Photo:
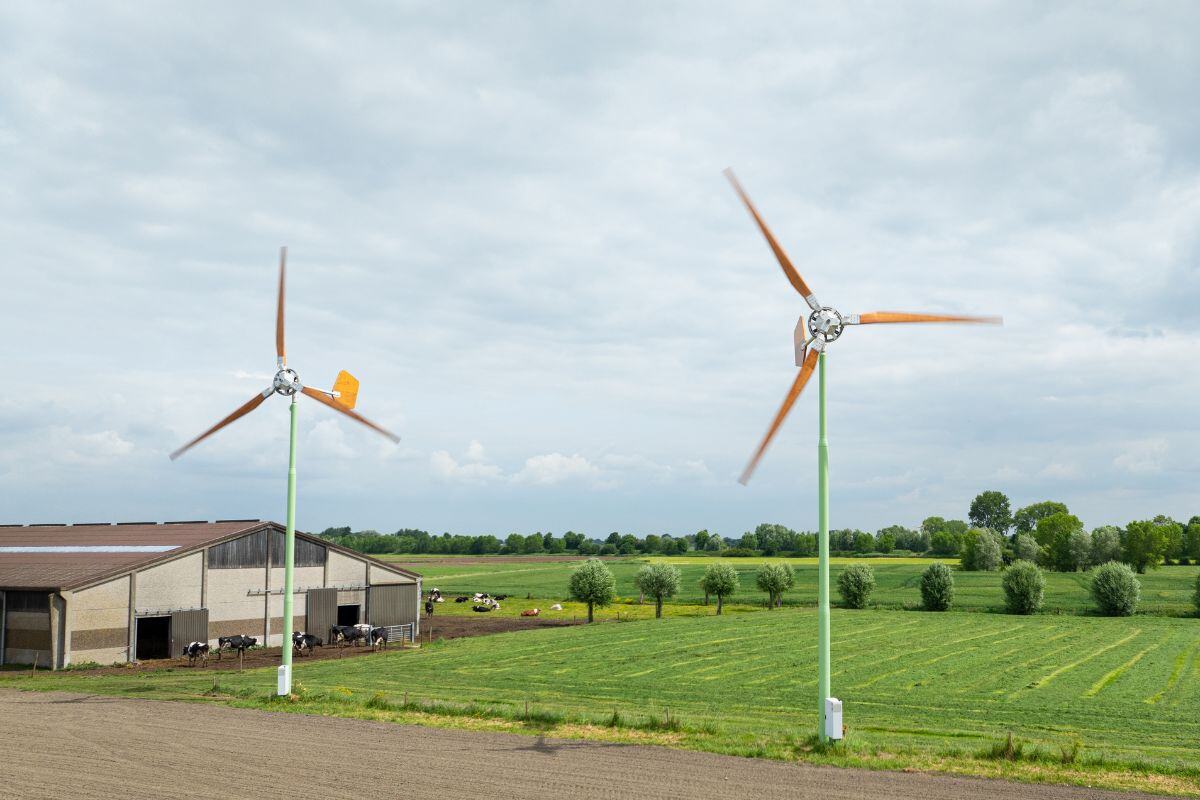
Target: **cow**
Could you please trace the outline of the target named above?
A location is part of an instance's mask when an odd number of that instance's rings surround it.
[[[200,660],[202,666],[207,666],[208,653],[210,648],[206,642],[190,642],[183,650],[182,656],[187,657],[190,666],[194,666],[196,661]]]
[[[494,600],[501,601],[506,600],[509,596],[506,594],[498,594],[494,596]]]
[[[438,588],[434,587],[430,592],[428,598],[430,602],[443,602],[442,594]]]
[[[527,609],[520,612],[520,616],[525,617],[537,617],[540,613],[540,609],[536,608],[531,609]]]
[[[241,635],[233,636],[219,637],[218,642],[218,647],[216,651],[217,659],[221,661],[223,651],[228,650],[236,651],[240,655],[246,650],[258,645],[258,638]]]
[[[311,654],[316,647],[323,647],[323,640],[315,635],[309,634],[302,632],[293,632],[293,650],[299,655]]]
[[[378,650],[385,649],[388,641],[388,633],[386,629],[382,627],[373,627],[370,632],[370,643],[373,649]]]
[[[563,606],[561,604],[557,603],[550,607],[550,610],[555,611],[561,611],[563,610]]]
[[[335,625],[330,628],[330,639],[331,643],[339,646],[346,644],[351,644],[367,640],[371,626],[360,624],[350,626],[342,625]]]
[[[468,602],[471,598],[468,596],[459,596],[455,598],[455,603],[461,603]]]
[[[472,606],[474,612],[484,613],[489,612],[493,610],[490,605],[477,605]]]

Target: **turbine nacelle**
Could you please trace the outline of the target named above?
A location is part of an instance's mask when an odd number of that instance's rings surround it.
[[[273,379],[272,386],[274,393],[289,397],[302,390],[303,386],[296,372],[290,368],[284,367],[277,372]]]

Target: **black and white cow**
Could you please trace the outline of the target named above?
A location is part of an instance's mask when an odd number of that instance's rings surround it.
[[[434,612],[435,606],[433,600],[427,600],[424,605],[424,608],[427,616],[432,616]]]
[[[433,587],[428,596],[429,601],[434,602],[443,602],[443,598],[441,592],[437,587]]]
[[[385,649],[388,641],[388,634],[386,629],[382,627],[373,627],[370,632],[370,643],[373,649],[378,650]]]
[[[249,649],[258,645],[258,638],[241,635],[234,635],[236,636],[219,637],[218,642],[218,647],[216,652],[218,660],[222,659],[222,655],[225,650],[236,651],[239,655]]]
[[[315,635],[299,632],[293,632],[293,649],[299,655],[311,654],[315,648],[323,646],[323,640]]]
[[[455,603],[463,603],[469,601],[471,598],[467,596],[457,596],[455,599]]]
[[[190,642],[184,649],[182,655],[188,658],[189,666],[194,666],[197,660],[201,661],[202,666],[207,666],[207,661],[209,649],[209,645],[205,642]]]

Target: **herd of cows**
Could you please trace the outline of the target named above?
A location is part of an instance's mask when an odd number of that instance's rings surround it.
[[[332,626],[328,637],[330,645],[338,646],[361,645],[377,650],[385,648],[388,641],[388,632],[386,628],[364,624]],[[215,653],[219,661],[224,652],[236,652],[240,655],[247,650],[258,646],[258,638],[242,635],[219,637]],[[325,647],[325,639],[314,634],[298,631],[292,634],[293,652],[299,656],[310,655],[316,648]],[[190,666],[195,666],[197,662],[206,667],[211,647],[208,643],[195,641],[184,646],[182,657],[187,659]]]
[[[486,613],[500,609],[500,601],[508,599],[508,595],[504,594],[491,595],[482,592],[471,595],[461,595],[454,598],[455,603],[473,602],[472,608],[473,612]],[[427,616],[432,616],[437,603],[445,602],[439,588],[434,587],[430,592],[424,604]],[[540,608],[521,610],[520,615],[524,617],[535,617],[540,615]],[[551,610],[562,611],[561,604],[555,604]]]

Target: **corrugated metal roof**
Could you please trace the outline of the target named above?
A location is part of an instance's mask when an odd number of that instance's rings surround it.
[[[0,587],[12,589],[63,589],[85,584],[113,573],[170,557],[177,552],[184,552],[220,539],[257,529],[269,524],[259,521],[195,522],[168,524],[143,523],[112,525],[0,526],[0,548],[63,547],[170,547],[156,552],[6,552],[0,549]]]
[[[216,522],[129,523],[72,525],[0,525],[0,589],[36,589],[59,590],[80,588],[223,540],[268,527],[283,530],[277,523],[258,520],[220,520]],[[298,531],[299,535],[321,543],[328,548],[375,564],[390,571],[417,578],[420,574]],[[113,552],[56,552],[40,549],[45,547],[64,548],[121,548]],[[132,547],[154,547],[157,552],[127,552]]]

